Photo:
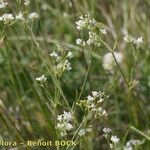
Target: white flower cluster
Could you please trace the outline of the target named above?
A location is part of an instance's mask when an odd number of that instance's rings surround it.
[[[7,2],[1,1],[0,4],[0,9],[4,8],[9,4]]]
[[[58,131],[58,132],[62,138],[63,137],[66,136],[68,131],[71,131],[73,129],[73,125],[70,123],[73,119],[73,117],[71,113],[72,112],[68,112],[64,111],[62,115],[58,115],[57,118],[58,123],[57,124],[56,128]]]
[[[90,30],[92,27],[93,29],[94,24],[95,26],[96,20],[95,19],[91,19],[89,15],[85,15],[84,17],[82,16],[80,16],[78,21],[75,22],[77,26],[76,26],[78,30],[82,30],[82,29],[86,28]]]
[[[119,143],[120,139],[121,138],[119,138],[115,135],[111,135],[111,138],[110,139],[114,144]]]
[[[117,147],[117,143],[118,145],[120,141],[120,138],[115,135],[111,135],[110,140],[111,141],[109,147],[110,145],[110,149],[116,148]]]
[[[2,21],[6,23],[14,21],[25,21],[25,18],[22,12],[21,11],[16,15],[9,13],[5,13],[1,16],[0,17],[0,21]],[[35,19],[39,18],[39,16],[36,12],[32,12],[28,15],[28,19],[32,20]],[[8,4],[8,3],[3,1],[1,2],[0,3],[0,9],[3,8],[5,8]],[[30,4],[30,0],[24,0],[24,5],[26,5],[26,6]]]
[[[8,22],[14,20],[15,19],[13,15],[10,13],[6,13],[1,16],[0,17],[0,21]]]
[[[77,39],[76,40],[76,44],[82,46],[86,46],[86,42],[83,40],[79,38]]]
[[[140,37],[136,38],[131,35],[129,35],[127,30],[123,29],[123,31],[122,31],[124,35],[124,37],[123,38],[126,43],[133,43],[136,47],[137,48],[138,48],[142,45],[143,41],[143,37]]]
[[[97,35],[97,33],[93,31],[89,31],[89,39],[86,41],[87,45],[92,45],[93,44],[99,47],[100,46],[99,35],[98,33]]]
[[[114,59],[112,53],[109,52],[105,54],[103,58],[103,67],[105,70],[112,71],[113,69],[113,67],[115,63],[114,64]],[[119,52],[114,52],[114,54],[118,63],[121,63],[123,60],[123,54]]]
[[[133,150],[134,148],[135,147],[144,143],[138,139],[132,139],[128,141],[124,147],[124,150]]]
[[[110,128],[104,127],[103,129],[104,135],[103,135],[109,142],[110,149],[117,149],[119,147],[120,139],[120,138],[115,135],[112,135],[111,132],[112,130]],[[123,146],[123,150],[133,150],[135,146],[136,147],[144,143],[138,139],[132,139],[128,141],[127,142],[125,146]]]
[[[16,15],[9,13],[5,13],[1,16],[0,17],[0,21],[2,21],[6,23],[14,21],[25,21],[25,18],[22,12],[21,11]],[[32,12],[28,15],[28,19],[32,20],[35,19],[39,18],[39,16],[36,12]],[[1,2],[0,3],[0,9],[3,8],[5,8],[8,4],[8,3],[3,1]],[[24,0],[24,5],[29,5],[30,1],[31,0]]]
[[[111,131],[113,131],[109,128],[105,127],[103,129],[104,134],[102,135],[110,142],[109,145],[110,149],[116,148],[117,146],[118,143],[119,145],[120,140],[119,136],[118,138],[117,135],[111,135]]]
[[[78,135],[81,137],[86,135],[87,134],[92,132],[92,126],[91,125],[87,128],[83,128],[79,130]]]
[[[73,53],[67,50],[64,50],[61,54],[60,56],[57,52],[52,52],[50,55],[50,56],[52,59],[53,67],[56,74],[56,75],[61,76],[63,72],[67,70],[68,71],[70,71],[72,69],[71,64],[69,61],[69,58],[70,60],[73,56]]]
[[[84,29],[88,31],[88,39],[85,41],[81,39],[80,38],[76,39],[76,44],[82,46],[91,45],[100,46],[101,42],[100,40],[102,33],[103,35],[107,34],[107,33],[106,29],[101,25],[103,24],[98,23],[95,19],[91,19],[89,15],[84,15],[86,16],[80,16],[78,21],[74,22],[76,23],[76,26],[79,31]]]
[[[10,13],[6,13],[1,16],[0,17],[0,21],[3,21],[7,23],[8,22],[15,21],[19,20],[17,21],[25,21],[25,17],[23,16],[22,12],[19,12],[15,17],[14,15]],[[33,12],[29,14],[28,17],[30,20],[36,19],[40,17],[39,16],[36,12]]]
[[[36,78],[37,81],[44,82],[47,80],[47,77],[44,75],[41,76]]]
[[[103,101],[107,99],[109,96],[107,95],[103,92],[99,91],[100,92],[96,91],[92,91],[92,94],[87,96],[87,100],[81,100],[76,104],[79,105],[81,107],[82,107],[87,111],[93,112],[94,113],[94,117],[105,116],[107,116],[108,115],[106,111],[106,110],[101,107]]]

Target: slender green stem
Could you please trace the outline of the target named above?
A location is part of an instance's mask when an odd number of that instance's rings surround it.
[[[139,130],[133,126],[132,126],[129,128],[135,131],[139,134],[146,138],[146,139],[150,141],[150,136],[147,135]]]
[[[81,90],[78,98],[77,101],[80,100],[81,97],[86,83],[90,70],[91,66],[92,61],[91,63],[92,59],[91,61],[92,56],[92,52],[95,48],[95,46],[92,50],[91,48],[90,54],[90,58],[89,63],[86,74],[83,84],[81,88]]]
[[[131,87],[130,89],[130,85],[126,78],[124,73],[122,69],[117,61],[116,57],[115,56],[113,51],[112,53],[113,57],[118,68],[122,76],[123,77],[126,84],[129,90],[129,91],[134,99],[134,101],[142,116],[144,121],[145,121],[145,122],[147,126],[148,129],[149,127],[149,121],[148,121],[146,116],[143,111],[138,101],[138,100],[133,91]]]
[[[117,61],[117,60],[114,54],[114,50],[105,42],[102,40],[101,41],[106,48],[108,48],[108,49],[112,54],[113,57],[118,69],[124,80],[128,88],[128,89],[132,96],[136,105],[140,112],[142,116],[143,120],[144,120],[147,127],[149,130],[149,122],[145,114],[144,113],[144,112],[141,107],[138,101],[138,100],[135,95],[132,88],[130,88],[130,85],[122,69]]]
[[[43,87],[44,91],[45,91],[48,98],[50,102],[54,105],[53,99],[49,92],[47,91],[46,87],[42,84],[41,83],[41,87]]]

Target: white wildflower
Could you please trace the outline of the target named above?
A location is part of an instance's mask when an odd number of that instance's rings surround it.
[[[138,37],[136,41],[138,44],[142,44],[143,42],[143,37]]]
[[[66,125],[66,130],[68,130],[69,131],[73,129],[73,128],[72,124],[68,123]]]
[[[138,139],[132,139],[128,141],[124,147],[124,150],[133,150],[133,147],[136,146],[143,144],[143,142]]]
[[[130,143],[135,146],[140,145],[143,143],[143,142],[138,139],[132,139],[131,138]]]
[[[100,93],[99,95],[99,92],[95,91],[92,91],[92,96],[95,97],[99,97]]]
[[[82,39],[78,38],[77,40],[76,38],[76,43],[77,45],[81,45],[82,41]]]
[[[50,55],[52,57],[58,58],[58,54],[57,53],[53,51]]]
[[[92,31],[89,31],[89,38],[86,42],[88,46],[89,45],[94,44],[94,45],[99,47],[101,43],[100,43],[99,39],[99,35],[96,33]]]
[[[58,122],[56,128],[59,132],[60,136],[63,137],[67,135],[67,132],[73,129],[73,125],[70,123],[73,119],[73,117],[71,113],[72,112],[68,112],[64,111],[63,114],[59,115],[57,115],[57,118]]]
[[[110,128],[104,127],[103,130],[104,133],[107,134],[111,132],[112,130]]]
[[[94,99],[95,98],[90,95],[88,95],[87,98],[88,101],[93,101]]]
[[[143,42],[143,37],[141,37],[135,38],[128,34],[129,33],[124,33],[124,35],[125,35],[123,39],[124,39],[124,41],[128,43],[132,43],[136,45],[137,48],[139,48]]]
[[[95,19],[90,17],[89,15],[84,15],[86,16],[80,16],[78,21],[75,22],[76,24],[77,29],[80,30],[85,29],[86,32],[88,32],[88,39],[87,37],[86,41],[84,41],[81,39],[80,38],[76,40],[77,45],[85,46],[86,45],[90,46],[93,45],[99,47],[101,44],[101,36],[107,34],[107,32],[105,28],[103,27],[105,26],[101,26]]]
[[[141,47],[140,46],[143,42],[143,37],[138,37],[138,38],[134,40],[134,45],[135,43],[137,47]]]
[[[47,80],[47,77],[44,75],[41,76],[35,79],[38,81],[43,82]]]
[[[87,40],[87,44],[90,45],[94,43],[94,41],[98,40],[96,38],[96,33],[92,31],[90,31],[88,32],[89,36],[89,39]]]
[[[25,19],[21,11],[20,13],[19,11],[18,15],[15,16],[16,19],[22,21],[26,20]]]
[[[71,64],[69,61],[69,58],[70,60],[73,56],[73,53],[69,51],[67,54],[65,50],[65,52],[66,53],[62,53],[62,55],[58,55],[58,53],[54,52],[53,51],[50,55],[53,59],[52,58],[52,62],[54,66],[53,66],[55,73],[59,76],[61,76],[63,72],[67,70],[68,71],[70,71],[72,69]],[[64,55],[65,54],[65,57]]]
[[[76,22],[77,28],[79,30],[81,30],[84,26],[85,28],[85,22],[82,20],[80,20]]]
[[[110,149],[117,148],[118,146],[116,145],[120,142],[120,138],[115,135],[111,135],[112,130],[110,128],[104,127],[103,130],[104,134],[103,135],[108,141],[109,139],[109,145]]]
[[[57,120],[61,122],[63,120],[63,116],[61,115],[57,115]]]
[[[85,46],[86,44],[86,42],[79,38],[77,39],[76,40],[76,44],[81,46]]]
[[[115,135],[111,135],[111,136],[110,140],[114,143],[117,144],[115,143],[119,143],[120,139]]]
[[[132,150],[133,148],[132,144],[129,140],[124,147],[124,150]]]
[[[107,33],[106,29],[105,28],[101,28],[103,29],[100,29],[100,32],[104,35],[108,34]]]
[[[107,112],[105,111],[107,110],[103,110],[102,113],[103,116],[108,116]]]
[[[70,59],[73,58],[73,53],[72,52],[68,52],[67,57],[68,58]]]
[[[69,120],[70,122],[73,118],[72,114],[70,113],[72,112],[68,112],[64,111],[63,114],[63,119],[68,122]]]
[[[3,14],[2,17],[5,22],[8,22],[14,20],[14,16],[10,13],[5,13],[7,14]]]
[[[78,17],[81,18],[79,20],[75,22],[77,26],[78,31],[79,30],[83,29],[86,25],[86,21],[84,20],[83,16]]]
[[[92,95],[88,95],[87,98],[87,100],[81,100],[77,103],[80,107],[81,104],[85,109],[86,110],[90,112],[93,112],[94,117],[96,118],[102,116],[106,116],[108,115],[105,109],[104,110],[101,106],[102,104],[98,101],[101,99],[103,99],[103,101],[109,97],[103,92],[99,91],[100,92],[96,91],[92,91]]]
[[[34,12],[33,12],[31,13],[30,13],[28,17],[30,18],[28,19],[32,19],[31,20],[39,18],[39,17],[38,13]]]
[[[0,9],[5,8],[8,4],[9,3],[3,1],[1,2],[0,3]]]
[[[68,59],[66,59],[63,65],[63,69],[66,70],[70,71],[72,69],[71,64]]]
[[[76,23],[76,26],[78,30],[82,30],[84,28],[88,28],[89,29],[96,23],[95,19],[91,19],[89,15],[85,15],[84,17],[82,16],[80,16],[78,21],[74,22]]]

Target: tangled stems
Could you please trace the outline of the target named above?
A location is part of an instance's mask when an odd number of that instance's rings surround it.
[[[117,60],[114,54],[114,51],[116,47],[116,43],[117,43],[116,41],[113,50],[106,42],[101,39],[102,44],[107,48],[108,48],[108,49],[111,53],[114,59],[115,63],[117,67],[125,82],[127,86],[129,91],[133,98],[136,105],[140,112],[142,117],[145,122],[147,128],[149,129],[149,122],[146,116],[139,103],[137,98],[134,93],[133,88],[131,88],[129,83],[121,67],[117,61]]]

